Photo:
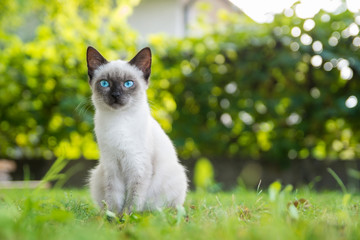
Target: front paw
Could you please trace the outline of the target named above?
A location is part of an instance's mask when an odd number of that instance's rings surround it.
[[[131,205],[127,207],[125,207],[123,212],[128,215],[129,215],[133,212],[133,208]]]
[[[114,201],[115,200],[109,199],[111,200],[102,200],[102,211],[106,212],[108,211],[113,212],[117,214],[122,214],[123,212],[124,206],[123,208],[123,203]]]

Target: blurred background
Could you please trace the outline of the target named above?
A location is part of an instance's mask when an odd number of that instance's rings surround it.
[[[299,0],[251,0],[106,0],[99,2],[91,0],[2,0],[0,10],[0,157],[0,180],[41,179],[56,159],[66,161],[62,182],[67,186],[84,186],[88,169],[95,165],[99,156],[93,132],[93,109],[90,100],[85,54],[87,45],[95,46],[108,60],[132,58],[141,47],[150,46],[153,52],[153,65],[148,95],[153,114],[173,141],[183,164],[188,168],[192,186],[209,190],[230,189],[237,185],[255,188],[261,179],[263,186],[278,180],[298,186],[306,185],[320,189],[336,187],[335,181],[327,171],[328,166],[334,170],[349,187],[359,190],[360,170],[360,108],[358,102],[360,95],[360,39],[359,35],[360,17],[360,0]]]

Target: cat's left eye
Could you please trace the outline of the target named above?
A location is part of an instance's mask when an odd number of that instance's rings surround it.
[[[109,87],[110,84],[109,83],[107,80],[101,80],[100,83],[101,86],[104,87]]]
[[[131,80],[128,80],[124,82],[124,86],[127,88],[129,88],[133,86],[134,84],[135,83]]]

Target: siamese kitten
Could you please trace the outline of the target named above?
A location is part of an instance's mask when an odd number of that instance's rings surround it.
[[[87,61],[89,80],[92,91],[92,100],[95,107],[95,132],[100,152],[99,164],[91,171],[90,180],[90,189],[92,197],[99,206],[103,206],[104,200],[110,210],[120,214],[124,212],[153,210],[164,207],[175,207],[184,203],[187,189],[187,179],[184,167],[180,164],[173,144],[157,122],[151,116],[146,94],[151,70],[151,52],[149,48],[144,48],[129,62],[118,60],[108,62],[94,47],[87,47]]]

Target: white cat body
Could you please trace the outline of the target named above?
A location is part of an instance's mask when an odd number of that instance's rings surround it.
[[[100,66],[93,74],[93,79],[103,78],[102,74],[119,76],[129,74],[136,79],[137,89],[136,95],[132,96],[126,105],[118,109],[114,109],[101,100],[102,95],[94,92],[96,81],[91,82],[93,93],[92,99],[95,107],[95,132],[100,151],[99,165],[91,171],[90,182],[90,188],[92,197],[99,206],[103,206],[103,200],[108,205],[109,209],[118,213],[134,210],[138,211],[153,210],[165,207],[175,207],[184,203],[187,189],[187,180],[184,167],[179,163],[175,149],[168,137],[151,115],[146,95],[147,82],[143,78],[142,71],[126,62],[117,60]]]

